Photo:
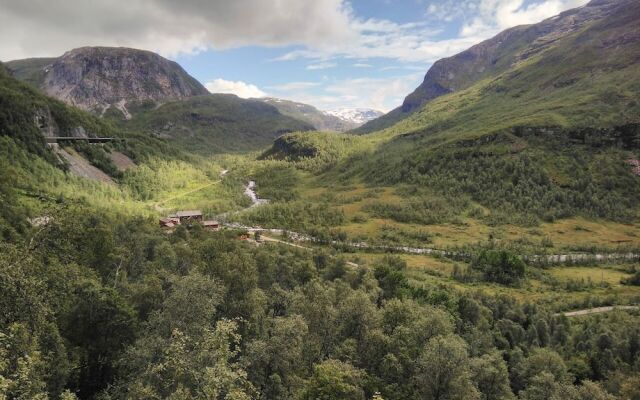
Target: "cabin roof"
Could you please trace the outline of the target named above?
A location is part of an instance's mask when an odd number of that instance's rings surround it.
[[[187,210],[183,211],[178,211],[175,215],[179,218],[185,217],[189,217],[202,216],[202,211],[198,210]]]

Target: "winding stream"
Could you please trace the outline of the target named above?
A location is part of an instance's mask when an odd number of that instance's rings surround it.
[[[264,204],[268,203],[270,201],[267,199],[260,199],[255,191],[255,187],[256,187],[255,181],[251,180],[251,182],[250,180],[245,188],[244,194],[250,198],[252,202],[252,205],[248,208],[250,208]]]

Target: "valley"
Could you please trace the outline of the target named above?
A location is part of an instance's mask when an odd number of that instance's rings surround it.
[[[154,52],[122,47],[79,47],[56,57],[19,59],[0,64],[0,400],[23,399],[391,400],[634,400],[640,397],[640,30],[640,4],[634,0],[595,0],[534,24],[514,26],[425,68],[423,82],[386,114],[364,107],[319,107],[278,97],[290,87],[303,99],[322,83],[303,80],[263,86],[269,93],[243,82],[216,80],[242,91],[244,97],[216,91],[193,77],[179,64]],[[328,89],[318,104],[354,98],[349,85],[335,83],[328,74],[346,60],[372,77],[348,81],[363,89],[381,82],[380,69],[352,55],[301,66],[305,72],[321,70]],[[392,29],[390,24],[368,20],[363,29]],[[270,72],[277,60],[267,60],[261,67]],[[221,53],[233,58],[234,50],[201,50]]]

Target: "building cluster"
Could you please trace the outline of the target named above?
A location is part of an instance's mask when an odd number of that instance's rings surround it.
[[[172,229],[179,225],[189,225],[200,224],[204,229],[211,230],[218,230],[220,227],[220,223],[215,220],[204,220],[203,213],[199,210],[189,210],[187,211],[180,211],[159,220],[159,223],[162,228],[168,229]]]

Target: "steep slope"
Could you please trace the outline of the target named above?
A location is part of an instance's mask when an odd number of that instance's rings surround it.
[[[640,157],[640,3],[630,0],[600,0],[536,26],[525,27],[529,32],[538,32],[564,18],[577,22],[571,28],[539,37],[506,63],[509,67],[485,76],[478,72],[475,83],[427,101],[409,115],[386,129],[359,138],[354,151],[326,176],[337,175],[341,181],[359,180],[375,186],[407,185],[415,196],[442,195],[447,203],[464,197],[491,210],[485,220],[492,225],[509,222],[527,225],[578,215],[628,222],[638,220],[640,184],[630,161]],[[388,215],[398,207],[378,207],[379,215]],[[476,71],[472,66],[460,65],[456,71]],[[484,211],[465,210],[482,216]]]
[[[277,98],[268,98],[255,99],[262,101],[275,107],[283,114],[308,123],[314,126],[315,129],[321,131],[333,131],[342,132],[356,128],[360,125],[352,121],[346,120],[319,110],[311,105]]]
[[[168,100],[179,99],[208,93],[206,89],[196,80],[187,74],[178,64],[151,52],[126,48],[92,47],[84,47],[69,51],[57,59],[34,59],[9,62],[8,67],[16,72],[17,77],[35,84],[49,95],[70,104],[85,110],[101,113],[111,107],[117,108],[126,117],[130,117],[127,108],[128,103],[149,100],[161,103]]]
[[[189,150],[208,154],[213,152],[254,150],[266,146],[275,138],[286,132],[313,130],[313,125],[303,112],[298,113],[290,112],[291,116],[283,115],[273,106],[254,100],[246,100],[230,95],[212,95],[196,80],[185,72],[178,64],[151,52],[125,48],[85,47],[66,52],[61,58],[19,60],[8,63],[16,77],[34,85],[49,95],[81,109],[93,112],[124,130],[142,132],[171,140]],[[321,121],[329,121],[337,127],[342,122],[328,116]],[[313,108],[309,114],[315,122],[315,113],[322,114]],[[344,126],[348,129],[354,126]]]
[[[3,150],[10,152],[2,157],[11,160],[18,164],[21,157],[14,152],[24,152],[37,158],[41,162],[45,162],[56,168],[66,170],[69,166],[61,152],[52,151],[52,146],[46,145],[45,138],[57,136],[70,137],[111,137],[125,140],[117,140],[111,144],[91,146],[78,142],[62,144],[75,147],[78,153],[76,159],[84,158],[94,166],[113,176],[119,176],[118,168],[112,160],[114,151],[117,157],[141,161],[151,156],[170,158],[178,153],[162,140],[116,129],[110,124],[91,114],[67,105],[58,100],[48,97],[35,88],[14,78],[4,66],[0,63],[0,137],[5,141]]]
[[[315,128],[310,124],[280,113],[276,107],[259,100],[246,100],[230,94],[210,94],[166,103],[159,107],[142,108],[136,112],[133,119],[125,123],[126,127],[173,141],[190,151],[202,154],[256,150],[266,146],[276,138],[286,133],[297,131],[309,131]]]
[[[57,59],[55,58],[31,58],[27,59],[10,61],[4,65],[12,72],[13,76],[36,87],[40,87],[44,81],[47,70]]]
[[[573,34],[578,34],[593,25],[624,12],[625,8],[629,8],[631,18],[638,3],[631,0],[594,0],[585,6],[567,11],[534,25],[519,26],[507,30],[454,56],[437,61],[426,73],[423,83],[413,92],[406,97],[402,105],[385,116],[356,130],[355,133],[367,133],[388,127],[418,110],[425,104],[441,96],[468,88],[483,79],[497,75],[511,69],[533,57],[548,50],[556,49]],[[623,45],[628,42],[637,39],[637,30],[629,26],[625,37],[615,38],[614,42],[606,43],[607,38],[599,45],[603,52],[600,62],[605,63],[615,51],[617,44]]]

